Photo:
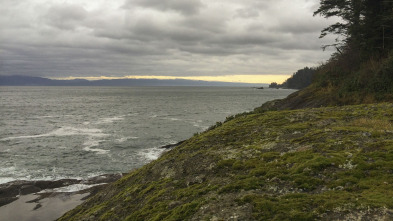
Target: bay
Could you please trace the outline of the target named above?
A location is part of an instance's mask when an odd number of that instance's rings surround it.
[[[250,111],[267,101],[285,97],[295,91],[270,89],[259,90],[254,88],[224,87],[0,87],[0,175],[0,183],[16,180],[54,180],[66,178],[73,178],[82,179],[102,174],[126,172],[142,166],[155,159],[164,151],[161,146],[175,143],[190,137],[195,133],[203,131],[218,121],[223,121],[228,116],[243,112]]]

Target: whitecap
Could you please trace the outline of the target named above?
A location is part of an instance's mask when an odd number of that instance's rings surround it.
[[[127,137],[123,137],[115,140],[117,141],[115,142],[122,143],[128,140],[128,138]]]
[[[14,166],[10,167],[6,167],[0,168],[0,173],[1,175],[0,180],[0,184],[6,183],[9,182],[14,181],[16,180],[15,176],[17,176],[16,171],[16,167]]]
[[[67,136],[80,135],[84,135],[94,137],[104,137],[109,135],[104,133],[103,133],[101,129],[91,128],[84,128],[66,127],[62,127],[47,134],[47,136]]]
[[[156,147],[152,148],[145,149],[139,152],[138,155],[147,160],[150,161],[158,159],[161,155],[162,153],[166,151],[167,150],[163,148],[159,148]]]
[[[117,144],[118,143],[122,143],[130,139],[136,140],[134,139],[139,139],[139,137],[121,137],[123,138],[116,139]]]
[[[97,140],[89,139],[82,144],[86,147],[84,147],[83,150],[92,152],[96,152],[98,154],[106,154],[110,151],[108,150],[96,148],[91,148],[97,146],[102,142],[105,140]]]
[[[136,116],[140,114],[138,113],[130,113],[125,116]]]
[[[38,192],[40,193],[57,192],[75,192],[87,189],[95,186],[107,184],[105,183],[100,183],[98,184],[93,184],[89,185],[85,184],[75,184],[58,188],[52,189],[48,189]]]
[[[0,177],[0,184],[2,184],[14,181],[17,179],[10,177]]]
[[[3,174],[11,172],[13,172],[17,169],[16,168],[15,166],[10,166],[12,167],[4,167],[0,168],[0,173]]]
[[[64,136],[83,135],[87,136],[96,137],[101,137],[108,136],[108,134],[103,133],[102,130],[93,128],[86,128],[66,127],[62,127],[48,133],[36,135],[19,136],[15,137],[9,137],[0,139],[0,141],[5,141],[17,139],[42,138],[40,137]]]
[[[198,128],[202,128],[200,129],[205,130],[209,128],[208,126],[199,125],[198,123],[194,123],[193,126]]]
[[[83,150],[91,152],[96,152],[98,154],[106,154],[110,151],[108,150],[100,149],[98,148],[84,147]]]
[[[172,121],[182,121],[182,119],[176,118],[172,118],[174,117],[170,118],[162,118],[164,119]]]
[[[119,121],[124,120],[124,116],[116,116],[114,117],[102,118],[98,120],[95,124],[107,124],[112,123],[116,121]]]
[[[50,118],[57,118],[58,116],[49,115],[46,115],[42,116],[38,116],[35,118],[39,119]]]

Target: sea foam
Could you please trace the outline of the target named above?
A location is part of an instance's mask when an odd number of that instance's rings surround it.
[[[9,137],[0,139],[0,141],[4,141],[17,139],[21,139],[38,138],[42,137],[63,136],[67,136],[82,135],[94,137],[101,137],[108,136],[108,134],[103,133],[102,130],[93,128],[80,128],[65,126],[67,127],[62,127],[54,130],[48,133],[41,134],[37,135],[29,135],[23,136]]]
[[[154,148],[145,149],[138,153],[139,157],[140,156],[148,161],[156,160],[157,158],[161,156],[162,153],[166,151],[167,150],[163,148],[153,147]]]
[[[101,142],[106,141],[104,140],[94,140],[93,138],[89,138],[88,140],[83,143],[84,147],[83,150],[92,152],[96,152],[98,154],[105,154],[109,152],[109,150],[107,150],[96,148],[91,148],[94,147],[99,146]]]
[[[98,184],[93,184],[89,185],[85,184],[75,184],[58,188],[52,189],[47,189],[40,192],[39,193],[57,192],[75,192],[87,189],[95,186],[107,184],[105,183],[100,183]]]
[[[114,117],[102,118],[98,120],[95,124],[107,124],[112,123],[116,121],[120,121],[124,120],[124,116],[116,116]]]

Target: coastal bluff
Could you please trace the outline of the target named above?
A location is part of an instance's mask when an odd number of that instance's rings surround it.
[[[165,153],[158,159],[124,176],[119,180],[107,186],[97,194],[57,220],[393,220],[393,103],[381,103],[330,107],[311,108],[294,110],[279,110],[257,109],[253,112],[241,114],[229,118],[223,123],[218,123],[202,133],[196,135]]]

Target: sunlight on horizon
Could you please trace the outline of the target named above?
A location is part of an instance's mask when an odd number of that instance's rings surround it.
[[[63,80],[83,79],[90,80],[99,80],[122,79],[152,79],[167,80],[182,79],[186,80],[207,81],[230,82],[237,83],[244,83],[265,84],[269,84],[273,82],[282,83],[292,75],[235,75],[213,76],[160,76],[146,75],[148,76],[140,75],[129,75],[122,77],[103,76],[95,77],[76,77],[72,76],[59,78],[53,77],[50,79]]]

